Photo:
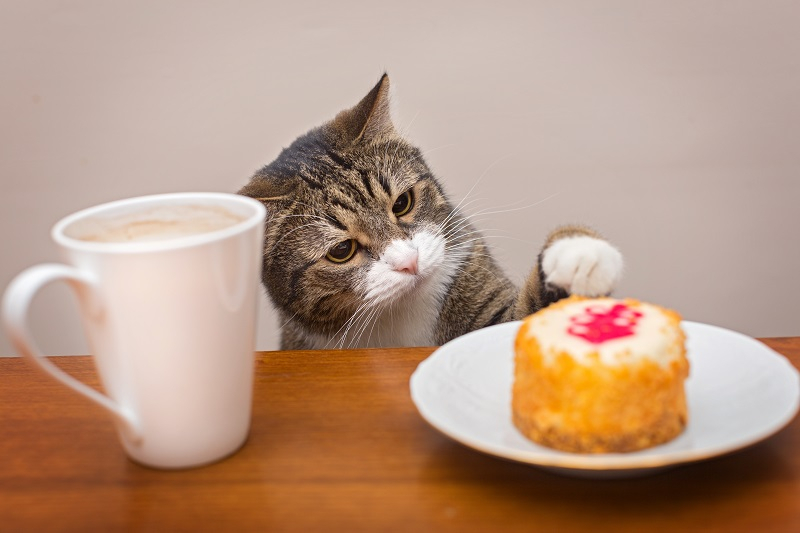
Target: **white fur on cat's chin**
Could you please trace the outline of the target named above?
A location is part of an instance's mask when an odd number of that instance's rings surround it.
[[[542,269],[546,282],[558,286],[570,293],[590,297],[596,297],[609,294],[619,283],[624,267],[622,256],[618,250],[606,241],[588,236],[576,236],[558,239],[545,250],[542,260]]]

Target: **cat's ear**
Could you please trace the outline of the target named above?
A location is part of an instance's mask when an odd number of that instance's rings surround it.
[[[335,118],[329,125],[329,129],[335,136],[338,142],[348,146],[361,142],[369,142],[380,136],[394,134],[395,130],[391,118],[389,96],[389,89],[390,85],[388,75],[384,73],[376,85],[355,107],[341,112]]]
[[[290,177],[276,175],[261,171],[254,176],[249,183],[239,190],[238,194],[250,197],[262,202],[267,207],[268,215],[274,210],[269,207],[273,204],[290,199],[293,192],[297,185],[297,181]]]

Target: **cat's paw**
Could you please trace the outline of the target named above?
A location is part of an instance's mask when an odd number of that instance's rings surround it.
[[[607,241],[587,236],[573,236],[557,240],[545,250],[542,259],[542,269],[546,283],[556,286],[572,294],[593,297],[608,295],[617,285],[623,272],[623,261],[621,253]]]

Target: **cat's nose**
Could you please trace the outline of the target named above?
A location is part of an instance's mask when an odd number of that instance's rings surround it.
[[[414,275],[418,274],[418,253],[415,251],[406,256],[401,260],[396,262],[393,266],[394,270],[398,272],[403,272]]]

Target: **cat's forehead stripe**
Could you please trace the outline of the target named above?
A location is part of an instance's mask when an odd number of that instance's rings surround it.
[[[313,173],[309,172],[306,167],[301,167],[301,171],[299,173],[300,178],[313,190],[323,190],[325,189],[324,185],[319,178],[316,177]]]
[[[362,202],[366,204],[370,202],[370,200],[366,195],[364,191],[354,183],[350,180],[346,179],[342,179],[337,182],[337,185],[342,189],[346,189],[353,192],[358,198]],[[345,197],[349,195],[344,194]]]
[[[330,159],[333,163],[346,170],[352,170],[352,163],[345,159],[342,155],[337,153],[331,149],[326,150],[326,154]]]
[[[364,173],[359,173],[362,182],[367,191],[372,198],[376,198],[376,196],[371,184],[369,175],[368,175]]]
[[[347,231],[347,228],[343,222],[339,220],[339,219],[335,214],[331,214],[326,217],[334,226],[335,226],[342,231]]]
[[[378,173],[378,181],[384,190],[387,196],[392,196],[391,186],[388,180],[386,175],[383,173]]]

